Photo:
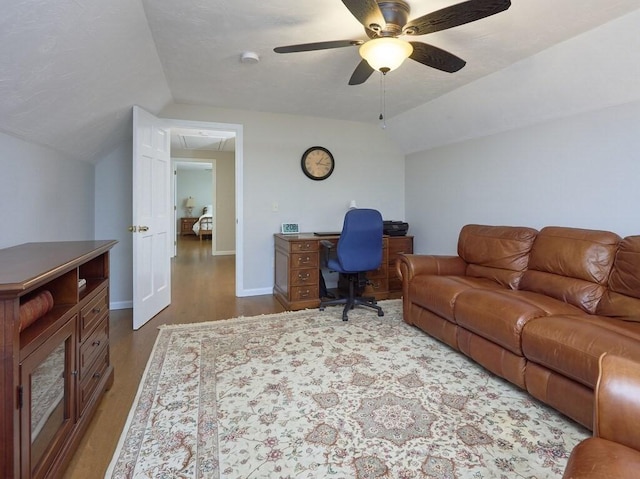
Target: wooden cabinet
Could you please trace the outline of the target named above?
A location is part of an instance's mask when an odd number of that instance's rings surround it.
[[[195,232],[193,230],[193,226],[199,219],[195,217],[181,217],[180,220],[180,235],[195,235]]]
[[[318,237],[309,232],[295,235],[275,234],[274,239],[275,271],[274,276],[274,294],[279,301],[286,309],[293,310],[318,307],[320,303],[319,294],[319,283],[321,264],[321,240],[336,242],[340,236]],[[372,296],[379,300],[386,299],[390,297],[400,297],[402,290],[402,284],[395,271],[395,261],[400,253],[413,253],[413,236],[385,236],[383,244],[383,260],[381,266],[378,270],[367,273],[367,277],[371,284],[366,287],[363,295]]]
[[[400,254],[413,254],[413,236],[396,236],[394,237],[389,237],[389,252],[388,256],[389,280],[389,291],[391,297],[400,297],[402,292],[402,281],[397,273],[395,264],[397,259]]]
[[[109,251],[116,241],[80,241],[74,242],[32,243],[0,250],[0,327],[2,331],[0,378],[3,386],[0,403],[0,478],[54,478],[62,475],[103,394],[113,384],[113,370],[109,358]],[[45,308],[33,308],[35,300],[44,296],[50,299]],[[30,312],[38,311],[33,322],[21,325]]]

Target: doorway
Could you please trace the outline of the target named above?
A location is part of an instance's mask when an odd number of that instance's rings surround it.
[[[216,227],[210,227],[206,229],[211,231],[211,235],[202,236],[212,241],[203,244],[200,237],[200,244],[209,250],[210,254],[216,255],[217,244],[216,237],[219,227],[223,227],[223,221],[218,218],[217,212],[216,171],[216,160],[204,161],[194,161],[190,158],[172,158],[173,179],[172,192],[174,211],[173,225],[174,229],[174,256],[178,254],[178,244],[181,240],[188,239],[192,236],[198,236],[202,227],[202,222],[210,220],[212,226],[217,222]],[[233,205],[226,201],[222,201],[221,211],[227,208],[231,210],[224,216],[235,215]]]
[[[166,123],[171,132],[172,139],[171,156],[189,160],[202,159],[211,162],[207,157],[227,155],[230,161],[233,179],[231,183],[234,189],[230,200],[233,204],[233,209],[214,200],[214,217],[220,217],[227,216],[226,222],[222,223],[221,228],[225,228],[232,233],[231,239],[226,239],[232,243],[226,246],[221,236],[222,232],[219,227],[216,237],[216,244],[223,246],[217,249],[216,254],[235,254],[235,293],[238,298],[244,296],[243,267],[243,126],[236,124],[205,122],[171,119],[165,119]],[[221,174],[222,161],[215,161],[216,174]],[[206,149],[217,148],[217,153],[213,154]],[[191,152],[185,155],[185,150]]]

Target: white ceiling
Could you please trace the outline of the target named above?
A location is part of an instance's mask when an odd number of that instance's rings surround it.
[[[379,79],[374,75],[363,86],[346,85],[359,59],[356,47],[282,55],[272,52],[275,46],[328,40],[365,39],[362,27],[339,0],[271,0],[267,1],[245,0],[14,0],[4,3],[0,17],[0,131],[50,147],[72,157],[93,161],[129,137],[131,126],[131,106],[136,104],[156,113],[172,102],[376,122],[379,114]],[[510,10],[467,25],[414,39],[448,50],[468,62],[458,73],[448,74],[409,61],[387,76],[387,118],[391,118],[607,22],[640,9],[639,0],[513,0]],[[410,0],[411,19],[456,3],[460,0]],[[240,62],[242,51],[256,51],[262,60],[255,65]]]

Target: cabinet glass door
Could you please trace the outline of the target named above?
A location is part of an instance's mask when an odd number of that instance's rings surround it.
[[[22,393],[21,432],[23,477],[40,477],[45,474],[53,457],[72,425],[73,421],[72,400],[73,378],[75,369],[74,350],[75,332],[73,322],[69,322],[46,340],[44,344],[24,360],[21,365]],[[25,471],[30,471],[30,475],[25,475]]]

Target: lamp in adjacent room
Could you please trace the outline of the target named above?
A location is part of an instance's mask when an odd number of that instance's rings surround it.
[[[392,37],[381,37],[369,41],[360,46],[359,51],[361,57],[366,60],[373,69],[381,72],[384,74],[397,68],[413,53],[413,46],[408,42]]]
[[[191,217],[192,215],[192,211],[195,206],[195,201],[193,197],[190,196],[186,199],[185,206],[188,212],[188,217]]]

